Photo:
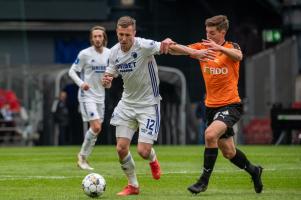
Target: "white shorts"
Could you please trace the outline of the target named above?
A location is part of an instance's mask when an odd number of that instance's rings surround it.
[[[84,122],[91,121],[96,119],[100,119],[101,121],[102,122],[104,118],[104,104],[91,102],[80,102],[80,108],[82,116],[82,118]]]
[[[126,105],[121,101],[120,101],[117,106],[114,110],[110,123],[115,126],[125,126],[131,129],[135,132],[139,128],[139,132],[138,141],[143,141],[147,140],[156,141],[157,139],[160,127],[160,105],[153,105],[145,107],[134,107]],[[127,138],[132,139],[127,130],[123,133],[116,133],[116,137],[123,137]],[[149,143],[151,142],[146,142]]]

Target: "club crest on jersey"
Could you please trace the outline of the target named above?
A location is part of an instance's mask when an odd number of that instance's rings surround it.
[[[93,117],[94,115],[93,111],[92,113],[91,111],[90,116]]]
[[[152,46],[156,43],[153,41],[151,41],[150,44]]]
[[[135,60],[137,57],[137,53],[136,52],[132,52],[131,55]]]

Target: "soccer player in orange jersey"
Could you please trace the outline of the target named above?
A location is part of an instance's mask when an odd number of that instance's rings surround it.
[[[225,36],[229,26],[229,22],[226,16],[222,15],[218,15],[207,19],[205,23],[207,39],[201,41],[187,46],[196,50],[193,54],[188,48],[181,45],[174,45],[170,46],[170,54],[185,54],[199,59],[200,66],[204,79],[206,87],[206,100],[205,98],[207,128],[205,131],[205,146],[203,171],[200,177],[196,183],[188,187],[189,191],[195,194],[206,191],[209,181],[212,172],[218,155],[218,149],[220,149],[224,157],[228,159],[235,165],[249,173],[251,175],[256,193],[261,193],[263,188],[261,177],[263,167],[251,164],[244,153],[235,147],[233,126],[240,119],[242,112],[242,104],[238,93],[239,65],[243,57],[242,53],[238,44],[230,42],[225,40]]]

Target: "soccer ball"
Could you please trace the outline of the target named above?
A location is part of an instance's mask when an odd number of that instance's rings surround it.
[[[106,182],[104,178],[100,175],[96,173],[92,173],[90,174],[89,174],[83,179],[82,184],[82,188],[85,194],[91,197],[96,197],[101,196],[104,192],[106,188]]]

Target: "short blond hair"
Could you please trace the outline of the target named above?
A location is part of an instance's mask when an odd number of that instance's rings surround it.
[[[205,24],[206,27],[212,27],[212,26],[217,28],[218,31],[224,30],[227,31],[229,27],[229,21],[227,17],[228,16],[222,15],[216,15],[218,16],[214,16],[210,18],[206,19]]]
[[[107,45],[108,40],[106,32],[106,29],[104,27],[100,26],[93,26],[90,30],[90,42],[92,46],[93,44],[92,38],[93,34],[94,29],[95,30],[99,30],[103,31],[103,36],[104,38],[103,43],[102,45],[106,47]]]
[[[130,26],[133,26],[134,30],[136,30],[136,20],[133,18],[129,16],[124,16],[120,18],[119,19],[117,23],[117,29],[119,25],[120,26],[123,28],[126,28]]]

